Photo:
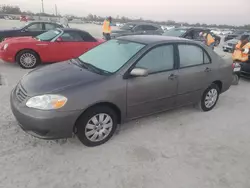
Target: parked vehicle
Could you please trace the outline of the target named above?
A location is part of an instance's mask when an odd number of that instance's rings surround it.
[[[22,128],[29,133],[37,137],[49,139],[72,137],[72,133],[77,135],[81,142],[87,146],[96,146],[104,143],[110,139],[114,133],[118,124],[147,115],[153,114],[185,105],[196,104],[202,111],[210,111],[215,107],[220,94],[228,90],[232,82],[232,62],[228,63],[207,46],[197,42],[184,39],[162,36],[154,36],[126,36],[108,41],[88,51],[76,59],[44,67],[29,73],[22,78],[11,94],[11,107],[14,115]]]
[[[193,28],[181,27],[179,28],[174,28],[163,33],[164,36],[172,36],[184,38],[190,39],[202,42],[201,38],[199,34],[201,33],[199,32],[206,32],[211,30],[199,28]],[[215,40],[215,46],[218,46],[220,43],[221,37],[218,37],[220,36],[213,34],[215,33],[210,32],[213,37]]]
[[[233,69],[233,79],[232,84],[234,85],[238,85],[241,73],[241,65],[240,64],[242,63],[238,62],[234,62],[232,65]]]
[[[226,52],[232,52],[230,53],[234,52],[235,48],[235,47],[239,41],[242,35],[240,35],[234,39],[229,40],[224,43],[223,47],[223,51]],[[250,33],[246,33],[243,35],[249,35],[249,41],[250,39]]]
[[[43,63],[51,63],[55,62],[68,60],[79,56],[90,49],[105,41],[101,39],[96,39],[87,32],[76,29],[72,29],[66,28],[61,29],[57,29],[51,30],[35,37],[24,37],[8,38],[3,41],[0,45],[0,58],[5,61],[13,63],[17,62],[22,68],[26,69],[30,69],[35,68],[38,64]]]
[[[32,22],[28,22],[24,27],[12,29],[4,30],[0,30],[0,42],[4,40],[5,38],[12,37],[30,36],[36,36],[45,32],[52,29],[59,28],[63,28],[63,25],[56,23],[49,22],[43,21],[36,21]]]
[[[240,73],[241,77],[245,77],[244,78],[250,79],[250,62],[242,62],[240,63],[241,67],[241,72]],[[249,58],[250,60],[250,57]]]
[[[246,33],[250,33],[250,31],[240,30],[239,31],[235,31],[234,33],[226,35],[224,39],[224,43],[225,42],[229,40],[234,39]]]
[[[116,30],[112,30],[111,37],[112,39],[115,38],[122,36],[133,35],[162,35],[163,31],[160,25],[153,24],[149,23],[139,22],[131,22],[124,24],[120,29]]]

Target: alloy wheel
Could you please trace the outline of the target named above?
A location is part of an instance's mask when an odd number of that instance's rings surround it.
[[[99,113],[94,116],[88,121],[86,126],[85,129],[85,135],[87,139],[93,142],[99,142],[103,140],[107,137],[108,137],[112,130],[113,126],[113,121],[110,115],[103,113]]]
[[[26,68],[30,68],[35,66],[37,62],[37,60],[35,56],[33,54],[29,53],[25,53],[21,55],[20,60],[20,64],[24,66]]]
[[[216,102],[218,97],[218,93],[216,89],[212,88],[214,89],[209,90],[207,94],[206,95],[205,100],[205,104],[206,108],[210,108],[214,106]]]

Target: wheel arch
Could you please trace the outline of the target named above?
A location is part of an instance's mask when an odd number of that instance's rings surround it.
[[[17,63],[17,58],[18,54],[22,52],[23,51],[31,51],[34,52],[38,57],[40,62],[41,60],[41,58],[39,54],[36,50],[29,48],[24,48],[26,49],[22,49],[18,51],[17,52],[15,56],[15,60]]]
[[[120,108],[118,106],[111,102],[100,102],[95,104],[94,104],[85,109],[79,116],[77,119],[73,128],[73,132],[76,133],[77,129],[76,131],[76,127],[77,123],[82,116],[89,110],[96,107],[101,106],[106,106],[114,110],[117,115],[118,120],[118,124],[120,124],[122,121],[122,116]]]
[[[216,80],[212,83],[216,85],[217,85],[221,93],[223,84],[220,80]]]

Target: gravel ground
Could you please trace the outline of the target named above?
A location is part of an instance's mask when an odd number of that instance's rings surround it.
[[[0,71],[4,85],[0,86],[0,145],[0,188],[88,188],[92,187],[99,188],[150,188],[154,187],[159,188],[250,188],[250,171],[250,127],[249,123],[250,119],[248,105],[250,101],[249,95],[250,91],[249,81],[242,80],[238,86],[232,86],[229,91],[222,95],[215,109],[208,113],[201,112],[191,107],[187,107],[145,118],[123,125],[118,133],[107,143],[101,146],[93,148],[84,147],[76,138],[57,141],[47,141],[34,138],[21,130],[11,113],[9,103],[10,92],[20,78],[27,72],[12,64],[5,64],[0,62]]]

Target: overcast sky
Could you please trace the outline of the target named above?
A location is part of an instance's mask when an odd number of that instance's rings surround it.
[[[194,23],[198,22],[203,23],[230,24],[237,25],[250,24],[250,0],[44,0],[44,6],[45,12],[52,13],[56,12],[55,11],[54,5],[57,4],[59,14],[74,14],[78,16],[85,16],[90,13],[102,16],[117,16],[115,15],[125,16],[133,18],[137,18],[142,17],[148,19],[161,20],[170,20]],[[41,12],[41,0],[0,0],[6,4],[18,5],[23,10],[30,10],[34,12]]]

